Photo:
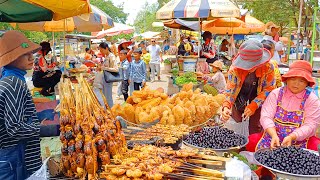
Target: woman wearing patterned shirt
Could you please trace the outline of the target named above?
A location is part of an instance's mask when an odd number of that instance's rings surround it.
[[[240,47],[238,55],[236,56],[228,73],[228,78],[226,92],[226,99],[223,104],[222,119],[224,122],[228,121],[231,117],[237,122],[242,122],[243,119],[249,119],[249,134],[261,132],[261,126],[259,122],[261,108],[262,104],[268,95],[275,87],[274,66],[269,62],[271,55],[269,51],[263,48],[263,45],[257,40],[246,40]]]
[[[24,76],[28,73],[25,71],[33,68],[34,59],[33,54],[42,48],[38,45],[28,40],[21,32],[15,31],[9,31],[3,34],[0,34],[0,67],[3,67],[3,71],[0,83],[0,166],[0,180],[23,180],[25,179],[41,167],[40,140],[40,124],[32,98],[30,91],[29,92]]]

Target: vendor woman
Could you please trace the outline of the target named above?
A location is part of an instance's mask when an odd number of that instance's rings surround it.
[[[305,61],[295,61],[290,67],[288,72],[282,76],[282,80],[287,84],[283,87],[273,90],[267,98],[262,107],[260,122],[264,130],[264,133],[254,134],[249,137],[249,143],[246,150],[254,152],[256,150],[264,148],[274,148],[280,146],[288,146],[293,145],[313,150],[317,150],[317,147],[320,143],[320,138],[315,137],[316,131],[320,124],[320,102],[316,95],[306,87],[311,87],[316,83],[312,77],[312,68],[309,62]]]
[[[263,131],[260,124],[260,115],[261,107],[267,96],[275,88],[274,67],[269,62],[271,55],[269,51],[263,48],[263,44],[256,40],[252,39],[244,42],[240,47],[238,55],[234,58],[232,66],[229,68],[227,86],[225,94],[226,98],[223,104],[221,121],[227,122],[232,117],[235,121],[239,123],[245,120],[249,119],[249,135]]]

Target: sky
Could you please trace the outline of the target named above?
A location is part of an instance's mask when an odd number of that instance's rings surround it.
[[[133,24],[138,12],[142,9],[146,2],[150,3],[149,4],[155,3],[158,1],[156,0],[112,0],[112,1],[116,6],[122,3],[124,3],[124,11],[125,13],[129,13],[129,15],[127,19],[127,24]]]

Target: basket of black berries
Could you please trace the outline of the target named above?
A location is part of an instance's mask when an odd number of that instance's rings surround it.
[[[205,127],[203,128],[199,131],[190,133],[184,137],[183,144],[190,147],[195,148],[202,149],[200,148],[211,149],[215,151],[216,151],[217,155],[222,155],[226,152],[239,152],[240,149],[246,146],[248,142],[248,138],[242,135],[238,134],[237,135],[234,131],[221,127],[217,126],[215,127]]]
[[[266,168],[267,168],[275,173],[277,177],[288,179],[297,179],[320,180],[320,157],[318,152],[293,146],[289,147],[280,147],[272,150],[270,149],[262,149],[255,152],[254,157],[257,162]]]

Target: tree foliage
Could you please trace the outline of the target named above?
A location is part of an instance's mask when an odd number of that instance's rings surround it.
[[[281,27],[282,33],[280,34],[284,34],[289,29],[286,27],[292,26],[297,27],[298,25],[299,14],[300,2],[302,0],[283,0],[271,1],[265,0],[257,1],[247,0],[243,0],[244,7],[252,11],[252,15],[258,19],[264,22],[272,21]],[[318,4],[318,0],[304,0],[304,4],[302,12],[302,20],[301,27],[305,26],[310,27],[312,26],[311,19],[304,18],[307,16],[312,16],[314,7]]]
[[[128,14],[123,12],[123,4],[122,4],[119,6],[115,6],[111,0],[90,0],[90,3],[96,6],[100,9],[106,13],[115,21],[121,23],[125,23],[127,19]]]
[[[134,24],[136,32],[141,33],[148,31],[160,31],[163,29],[160,27],[153,27],[152,24],[153,22],[160,21],[156,19],[156,13],[157,11],[160,7],[160,3],[162,4],[169,0],[158,0],[158,3],[151,4],[147,3],[144,6],[144,8],[138,12],[137,16],[134,22]]]

